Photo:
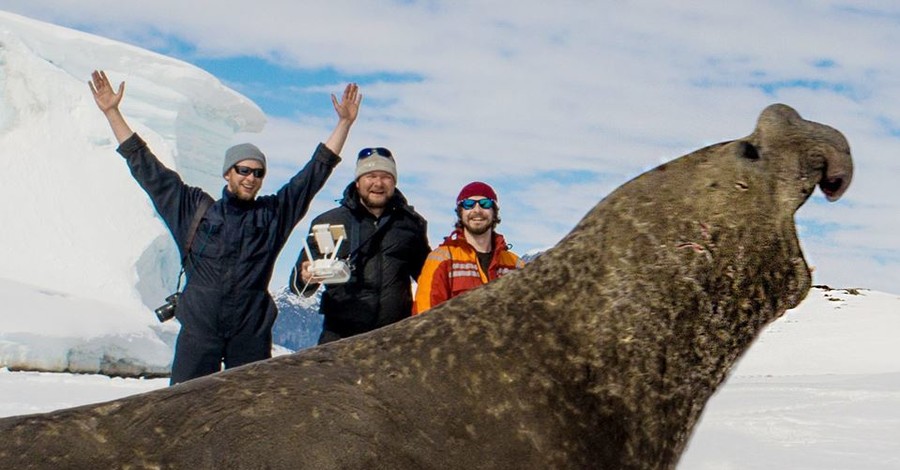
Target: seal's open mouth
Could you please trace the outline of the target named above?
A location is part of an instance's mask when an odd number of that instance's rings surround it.
[[[819,182],[819,187],[829,201],[834,201],[839,199],[849,185],[849,178],[847,178],[843,176],[829,177],[824,178]]]
[[[819,183],[819,187],[829,201],[837,201],[844,193],[850,185],[851,174],[849,174],[842,172],[829,176],[827,174],[822,175],[822,179]]]

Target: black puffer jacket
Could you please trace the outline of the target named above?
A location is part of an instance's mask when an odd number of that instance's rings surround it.
[[[269,338],[277,311],[268,291],[268,284],[279,252],[295,225],[304,216],[313,197],[325,182],[340,158],[321,143],[308,164],[274,195],[261,196],[252,201],[240,201],[223,189],[223,197],[210,206],[197,230],[191,251],[191,261],[186,265],[187,285],[178,303],[177,316],[182,325],[182,332],[188,330],[195,335],[229,338],[244,330],[263,341]],[[161,164],[138,135],[134,135],[119,146],[118,152],[124,156],[134,177],[150,197],[157,211],[170,230],[183,257],[189,226],[201,199],[213,199],[199,188],[186,185],[176,173]]]
[[[338,253],[339,259],[349,259],[352,268],[350,281],[342,284],[327,284],[321,300],[320,312],[324,315],[324,329],[343,338],[375,329],[411,316],[412,303],[411,282],[417,278],[430,250],[427,238],[427,222],[407,202],[398,189],[381,217],[377,218],[361,204],[354,182],[345,189],[340,206],[324,213],[314,219],[311,226],[324,223],[344,226],[349,243],[343,243]],[[299,275],[301,262],[308,260],[304,249],[299,257],[291,277],[291,289],[295,294],[312,295],[319,284],[304,285]],[[308,239],[314,259],[320,256],[313,240]]]

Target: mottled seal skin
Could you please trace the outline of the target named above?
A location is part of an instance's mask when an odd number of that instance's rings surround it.
[[[838,199],[850,182],[852,169],[849,147],[842,134],[830,127],[804,120],[788,106],[774,104],[762,112],[756,130],[748,137],[707,147],[661,166],[633,180],[600,202],[560,243],[520,271],[443,304],[428,313],[369,334],[221,373],[166,389],[101,404],[0,421],[0,468],[234,468],[387,469],[554,468],[641,469],[674,468],[705,403],[763,327],[803,299],[812,282],[796,236],[793,215],[819,184],[828,199]]]

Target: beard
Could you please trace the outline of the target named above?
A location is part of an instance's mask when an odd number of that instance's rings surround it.
[[[247,201],[254,201],[258,190],[241,190],[236,195],[240,200]]]
[[[364,195],[360,193],[360,199],[364,205],[368,208],[373,208],[378,209],[385,208],[388,204],[390,198],[385,195],[375,195],[373,198],[373,195],[368,193]]]
[[[493,220],[484,219],[476,221],[474,225],[470,219],[466,218],[461,221],[463,226],[466,231],[473,235],[481,235],[491,230],[494,226]]]
[[[251,201],[255,200],[256,195],[261,187],[259,185],[253,189],[246,188],[242,186],[235,184],[229,184],[227,187],[229,192],[237,199],[243,201]]]

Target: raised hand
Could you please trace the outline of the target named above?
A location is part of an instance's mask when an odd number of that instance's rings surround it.
[[[331,97],[334,108],[339,118],[335,128],[325,143],[325,145],[335,153],[340,154],[349,133],[350,128],[357,118],[362,97],[358,90],[358,84],[351,83],[346,86],[340,101],[332,93]]]
[[[105,113],[112,109],[116,109],[121,101],[124,94],[125,83],[121,82],[117,92],[114,91],[104,71],[92,71],[92,79],[89,83],[94,99],[100,110]]]
[[[331,95],[334,108],[341,120],[347,120],[352,123],[357,118],[362,95],[358,91],[358,84],[351,83],[346,86],[341,99],[339,102],[334,94]]]
[[[96,70],[92,72],[92,79],[89,84],[91,90],[95,101],[100,110],[104,113],[117,140],[121,144],[131,136],[133,132],[126,122],[118,108],[124,94],[124,82],[119,84],[118,92],[113,91],[109,81],[104,72]]]

